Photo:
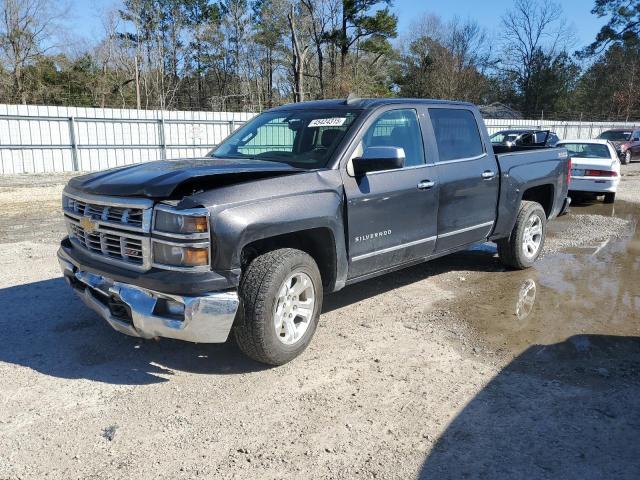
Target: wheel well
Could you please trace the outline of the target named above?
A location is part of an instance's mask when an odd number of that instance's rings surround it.
[[[547,218],[550,216],[553,207],[554,189],[553,185],[548,184],[534,187],[527,189],[523,194],[522,200],[534,201],[540,204],[545,211]]]
[[[256,257],[270,251],[282,248],[294,248],[304,251],[313,258],[318,266],[322,279],[323,286],[327,288],[335,283],[337,268],[337,259],[334,236],[328,228],[315,228],[262,239],[249,243],[243,247],[241,257],[241,266],[243,271]]]

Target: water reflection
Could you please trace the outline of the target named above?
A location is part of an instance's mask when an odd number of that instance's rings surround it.
[[[616,216],[630,220],[628,230],[622,237],[610,239],[594,248],[547,255],[535,264],[535,268],[524,271],[508,271],[493,275],[491,283],[481,278],[470,289],[475,298],[461,299],[454,308],[456,314],[478,331],[478,337],[491,350],[516,355],[535,344],[546,345],[558,343],[576,335],[590,334],[640,336],[640,236],[636,227],[640,218],[639,208],[620,202],[615,211]],[[573,210],[577,214],[613,214],[613,209],[601,212],[601,207],[593,205]],[[557,235],[562,235],[562,229],[570,222],[580,221],[568,216],[557,221]]]
[[[516,304],[515,311],[517,318],[522,321],[526,319],[531,313],[535,304],[537,288],[535,281],[532,279],[527,279],[521,286]]]

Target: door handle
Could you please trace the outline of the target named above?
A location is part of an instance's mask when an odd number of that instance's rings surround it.
[[[481,175],[483,179],[488,180],[493,179],[495,176],[495,172],[490,170],[486,170]]]
[[[420,190],[426,190],[431,188],[435,186],[435,182],[430,180],[423,180],[418,183],[417,188]]]

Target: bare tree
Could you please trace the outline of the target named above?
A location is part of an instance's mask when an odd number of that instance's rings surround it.
[[[572,29],[567,27],[567,21],[564,17],[561,5],[550,0],[515,0],[514,6],[501,19],[502,27],[501,31],[502,41],[502,47],[501,64],[503,71],[515,78],[524,98],[523,106],[526,111],[531,111],[535,104],[532,79],[541,62],[545,59],[552,61],[571,47],[574,41]]]
[[[484,72],[492,66],[492,56],[491,43],[485,30],[472,20],[462,21],[456,18],[445,23],[436,15],[426,15],[412,25],[410,33],[402,38],[401,45],[400,80],[401,94],[412,96],[426,96],[435,98],[456,99],[479,102],[487,86]]]
[[[317,63],[317,76],[320,94],[321,98],[325,96],[325,78],[324,74],[325,54],[324,47],[327,42],[328,36],[331,29],[331,19],[337,17],[330,14],[335,11],[335,2],[324,0],[300,0],[301,5],[306,11],[309,17],[309,32],[314,44]]]
[[[308,45],[302,45],[296,26],[296,17],[295,6],[292,4],[288,17],[291,36],[292,48],[292,68],[294,75],[294,102],[300,102],[304,101],[304,94],[303,76],[305,60],[309,47]]]
[[[25,68],[52,47],[53,29],[55,21],[61,17],[62,12],[54,9],[54,4],[47,0],[2,0],[1,4],[0,33],[0,51],[4,62],[12,76],[13,96],[24,104],[27,100],[24,77]]]

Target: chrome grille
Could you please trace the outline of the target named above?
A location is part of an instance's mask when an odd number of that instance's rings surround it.
[[[89,216],[94,219],[112,223],[128,225],[142,229],[143,225],[143,214],[144,210],[140,208],[127,208],[103,205],[85,202],[69,197],[65,207],[65,211],[74,213],[81,216]]]
[[[122,261],[139,265],[143,265],[144,261],[143,246],[143,239],[132,238],[113,232],[96,232],[88,233],[79,225],[74,223],[70,223],[70,233],[77,241],[81,246],[93,253],[98,254]]]
[[[70,239],[77,247],[106,262],[141,271],[151,268],[150,232],[153,201],[149,199],[110,197],[91,195],[79,195],[63,192],[63,208]]]
[[[150,229],[153,201],[141,199],[124,199],[104,197],[90,198],[84,199],[64,193],[63,198],[63,209],[66,215],[76,219],[84,217],[89,217],[101,225],[128,230],[148,233]]]

